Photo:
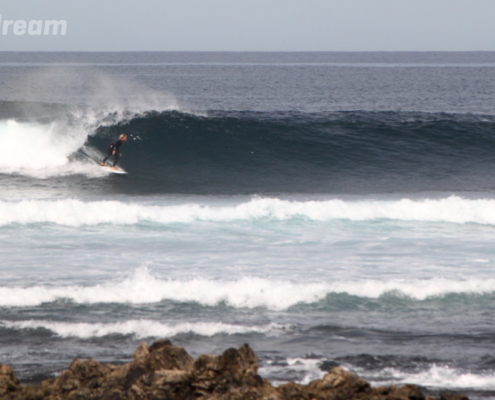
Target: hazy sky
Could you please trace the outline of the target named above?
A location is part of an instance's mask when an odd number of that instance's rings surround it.
[[[0,50],[63,51],[467,51],[495,51],[495,0],[191,0],[0,0]],[[63,20],[67,22],[67,33],[63,35],[32,35],[28,34],[29,22],[35,20],[43,23],[47,20]],[[18,21],[17,30],[18,35],[14,34],[14,22],[4,32],[6,20]],[[40,32],[38,25],[32,25],[31,32]]]

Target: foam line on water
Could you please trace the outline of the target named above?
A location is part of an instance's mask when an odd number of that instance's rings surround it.
[[[451,196],[447,198],[416,200],[406,199],[390,201],[346,201],[337,199],[322,201],[291,201],[274,198],[255,198],[237,205],[215,206],[192,204],[154,206],[116,201],[101,201],[85,202],[74,199],[52,200],[29,200],[17,202],[0,201],[0,226],[16,223],[24,224],[37,223],[50,223],[69,226],[108,224],[130,225],[147,222],[163,224],[182,223],[192,223],[196,221],[228,222],[238,220],[251,221],[263,219],[274,220],[288,220],[294,218],[304,218],[314,221],[328,221],[341,219],[355,221],[388,220],[457,223],[474,223],[495,225],[495,199],[466,199],[456,196]]]
[[[131,335],[139,339],[153,337],[173,337],[185,333],[192,333],[203,336],[210,337],[219,334],[230,334],[261,333],[265,334],[284,329],[284,327],[274,323],[262,326],[246,326],[229,324],[218,322],[205,322],[166,324],[157,321],[144,319],[138,320],[130,320],[112,323],[71,323],[40,320],[14,321],[0,321],[0,326],[17,330],[34,329],[46,329],[61,337],[73,337],[86,339],[96,337],[102,337],[114,334],[127,335]]]
[[[448,389],[491,390],[495,390],[495,373],[475,373],[461,370],[447,366],[441,365],[433,365],[426,370],[415,373],[409,373],[393,368],[385,368],[375,373],[371,373],[367,371],[356,370],[358,374],[366,379],[376,379],[379,381],[374,386],[380,386],[388,384],[400,385],[409,383],[427,387]]]
[[[204,305],[211,306],[224,302],[234,307],[266,307],[276,309],[284,309],[295,303],[316,301],[325,295],[326,289],[324,284],[314,284],[300,285],[289,282],[274,282],[264,279],[252,277],[248,277],[235,281],[210,280],[199,278],[183,281],[158,279],[152,276],[147,268],[143,267],[138,269],[132,276],[120,282],[113,282],[89,287],[75,286],[56,287],[38,286],[23,288],[0,287],[0,306],[33,306],[62,299],[68,299],[76,303],[123,303],[138,304],[155,303],[165,300],[169,300],[181,302],[197,302]]]
[[[178,302],[195,302],[207,306],[213,306],[223,303],[236,308],[251,308],[262,307],[275,310],[283,310],[300,303],[309,304],[319,302],[332,293],[343,293],[364,298],[376,298],[391,293],[397,296],[406,296],[419,301],[434,297],[439,297],[454,293],[478,295],[495,292],[495,279],[452,280],[439,278],[424,280],[395,280],[383,281],[373,280],[322,282],[318,283],[297,283],[289,281],[273,280],[256,277],[246,277],[236,280],[215,280],[200,278],[181,281],[161,279],[153,277],[147,268],[143,267],[136,270],[134,274],[119,282],[112,282],[91,286],[62,286],[0,287],[0,306],[7,307],[38,306],[45,303],[63,299],[82,304],[107,303],[138,304],[156,303],[167,300]]]

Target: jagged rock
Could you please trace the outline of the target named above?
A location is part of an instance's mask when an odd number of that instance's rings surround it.
[[[264,380],[257,374],[258,366],[258,360],[256,355],[248,345],[244,345],[238,349],[229,348],[221,356],[204,355],[200,356],[193,365],[193,385],[196,389],[196,393],[212,399],[219,399],[226,398],[234,400],[237,399],[256,399],[267,398],[278,399],[279,397],[275,389],[269,382]]]
[[[340,367],[334,367],[321,379],[316,380],[307,385],[302,385],[292,382],[279,386],[278,390],[284,400],[341,400],[345,399],[354,400],[424,400],[424,396],[416,385],[406,385],[399,388],[395,386],[388,386],[372,388],[369,383],[345,370]]]
[[[133,355],[133,364],[146,370],[158,371],[156,370],[191,370],[195,361],[181,346],[175,346],[168,340],[160,340],[149,347],[144,343],[139,346]]]
[[[149,346],[143,342],[134,353],[132,362],[124,365],[101,364],[94,360],[82,360],[76,359],[55,379],[46,380],[37,385],[23,386],[15,377],[10,367],[0,364],[0,400],[167,400],[360,400],[425,400],[420,388],[414,385],[406,385],[401,387],[389,386],[373,388],[364,380],[339,367],[334,367],[320,379],[314,381],[307,385],[303,385],[292,382],[275,387],[267,380],[258,376],[258,357],[248,345],[244,345],[237,349],[231,348],[226,350],[220,355],[202,355],[196,361],[181,347],[175,346],[168,340],[162,340]],[[427,400],[467,400],[466,396],[453,393],[443,393],[439,399],[431,398]]]
[[[149,366],[150,370],[159,370],[163,369],[168,370],[191,370],[194,362],[194,359],[181,347],[172,345],[172,343],[168,340],[157,342],[150,347]]]
[[[12,368],[6,365],[0,364],[0,396],[4,396],[11,392],[18,390],[20,386],[19,380],[14,376]]]
[[[328,390],[345,389],[354,392],[360,392],[370,387],[369,383],[345,370],[340,367],[334,367],[321,379],[313,381],[309,385],[309,389],[316,392]]]

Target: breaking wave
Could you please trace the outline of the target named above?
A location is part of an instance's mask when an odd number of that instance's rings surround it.
[[[495,279],[483,279],[455,280],[438,278],[425,280],[416,279],[410,280],[393,280],[383,281],[373,280],[306,283],[250,277],[246,277],[233,281],[198,278],[183,281],[160,279],[151,275],[148,269],[143,267],[136,270],[134,274],[120,282],[112,282],[91,286],[62,286],[0,287],[0,307],[14,307],[37,306],[42,304],[61,300],[87,304],[106,303],[141,304],[158,303],[163,301],[186,302],[194,302],[207,306],[214,306],[222,304],[237,308],[254,308],[261,307],[274,310],[285,310],[297,304],[311,304],[325,300],[326,296],[333,293],[341,293],[362,298],[378,298],[385,295],[404,297],[420,301],[432,298],[445,296],[453,293],[460,294],[483,295],[495,292]]]
[[[76,226],[107,224],[130,225],[148,223],[164,224],[191,223],[198,221],[227,222],[239,220],[244,221],[269,220],[282,221],[296,218],[322,222],[336,220],[365,221],[390,220],[453,223],[457,224],[474,223],[478,224],[495,225],[495,199],[467,199],[455,196],[445,198],[416,200],[409,199],[393,200],[362,200],[350,201],[337,199],[316,201],[293,201],[274,198],[257,198],[235,205],[222,205],[214,206],[197,203],[174,205],[149,205],[116,201],[93,201],[85,202],[77,199],[45,200],[0,201],[0,226],[15,224],[53,224],[65,226]]]
[[[350,193],[394,191],[461,190],[491,189],[494,184],[490,177],[495,174],[495,166],[492,155],[495,150],[494,118],[490,116],[443,114],[383,112],[265,113],[257,112],[190,112],[171,95],[144,93],[130,101],[109,101],[98,106],[42,105],[43,113],[33,111],[23,118],[1,111],[12,106],[0,102],[0,138],[4,144],[0,150],[0,173],[24,175],[42,179],[79,174],[91,178],[104,177],[105,173],[93,162],[101,159],[109,142],[122,133],[127,133],[131,140],[123,147],[124,158],[119,163],[131,174],[121,189],[126,193],[262,194],[275,193]]]
[[[209,337],[220,334],[229,334],[264,333],[264,334],[283,329],[284,327],[274,323],[263,326],[246,326],[229,324],[218,322],[196,322],[172,324],[165,324],[157,321],[141,319],[142,320],[130,320],[121,322],[109,323],[72,323],[41,320],[13,321],[0,321],[0,327],[21,330],[46,329],[61,337],[73,337],[85,339],[96,337],[102,337],[110,335],[131,335],[136,338],[140,339],[153,337],[158,338],[168,337],[171,338],[181,334],[192,333],[197,335]]]

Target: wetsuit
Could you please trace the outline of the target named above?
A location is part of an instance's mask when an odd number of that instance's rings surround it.
[[[113,154],[114,158],[114,161],[113,166],[117,166],[116,165],[119,160],[120,156],[119,149],[122,144],[122,140],[118,139],[111,143],[110,144],[107,149],[108,153],[106,157],[104,159],[102,163],[105,163]],[[115,154],[112,153],[115,151]]]

